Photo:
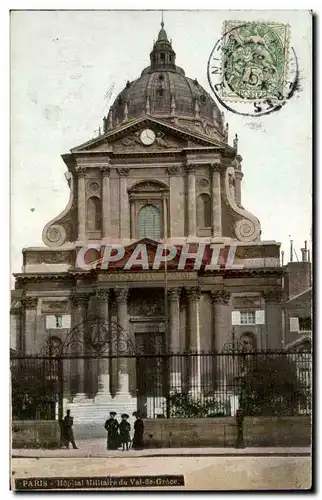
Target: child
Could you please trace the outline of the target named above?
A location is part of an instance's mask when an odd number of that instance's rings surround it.
[[[122,449],[124,452],[126,447],[127,452],[129,449],[129,442],[131,441],[130,436],[130,432],[131,428],[130,424],[127,420],[130,416],[126,414],[122,414],[121,417],[121,421],[119,425],[120,438],[121,438],[122,445]]]

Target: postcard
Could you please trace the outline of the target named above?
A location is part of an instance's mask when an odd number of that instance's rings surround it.
[[[313,13],[309,11],[155,10],[12,10],[10,31],[11,169],[11,277],[10,338],[11,407],[11,489],[17,491],[175,491],[308,490],[312,487],[311,442],[312,396],[312,42]]]

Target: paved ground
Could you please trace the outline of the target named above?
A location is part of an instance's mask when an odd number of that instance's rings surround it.
[[[65,458],[100,457],[136,458],[140,457],[193,456],[238,456],[242,455],[255,456],[310,456],[310,447],[275,447],[277,448],[269,447],[258,447],[238,449],[234,448],[167,448],[123,451],[122,450],[112,451],[106,449],[106,439],[95,439],[91,440],[77,441],[78,450],[68,449],[49,450],[41,449],[12,449],[12,457],[56,458],[61,457]]]
[[[14,489],[14,479],[20,478],[45,477],[67,478],[101,477],[107,478],[111,476],[124,477],[128,476],[173,475],[184,475],[185,486],[157,488],[135,488],[139,490],[156,489],[164,491],[169,489],[204,490],[211,491],[226,490],[262,490],[273,489],[277,490],[306,489],[311,488],[311,458],[306,456],[204,456],[177,456],[167,457],[135,456],[134,451],[121,457],[115,456],[95,458],[90,457],[84,458],[76,457],[77,450],[69,452],[69,458],[13,458],[11,462],[12,480],[12,485]]]

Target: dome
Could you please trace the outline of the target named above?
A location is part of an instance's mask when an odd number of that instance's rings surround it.
[[[174,122],[185,128],[198,127],[207,135],[217,136],[221,140],[223,133],[223,117],[216,104],[212,98],[198,82],[197,79],[188,78],[182,68],[176,66],[175,61],[176,55],[168,38],[162,21],[160,31],[150,56],[150,66],[144,69],[139,78],[131,82],[127,82],[126,86],[117,97],[110,109],[108,118],[104,118],[104,129],[109,130],[114,128],[126,121],[148,115],[164,120]]]

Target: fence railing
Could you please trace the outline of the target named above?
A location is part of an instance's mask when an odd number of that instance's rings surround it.
[[[98,392],[102,374],[109,373],[110,385],[108,389],[112,398],[117,398],[119,386],[118,377],[119,365],[125,366],[129,374],[129,392],[137,401],[137,408],[144,417],[197,418],[227,416],[235,415],[237,408],[243,408],[245,415],[302,415],[311,413],[312,361],[310,352],[289,352],[262,351],[258,352],[220,354],[216,353],[196,353],[117,356],[77,356],[51,357],[11,356],[12,408],[13,418],[27,419],[42,418],[54,418],[63,414],[63,400],[72,401],[79,391],[80,378],[82,378],[83,388],[88,397],[94,400]]]

